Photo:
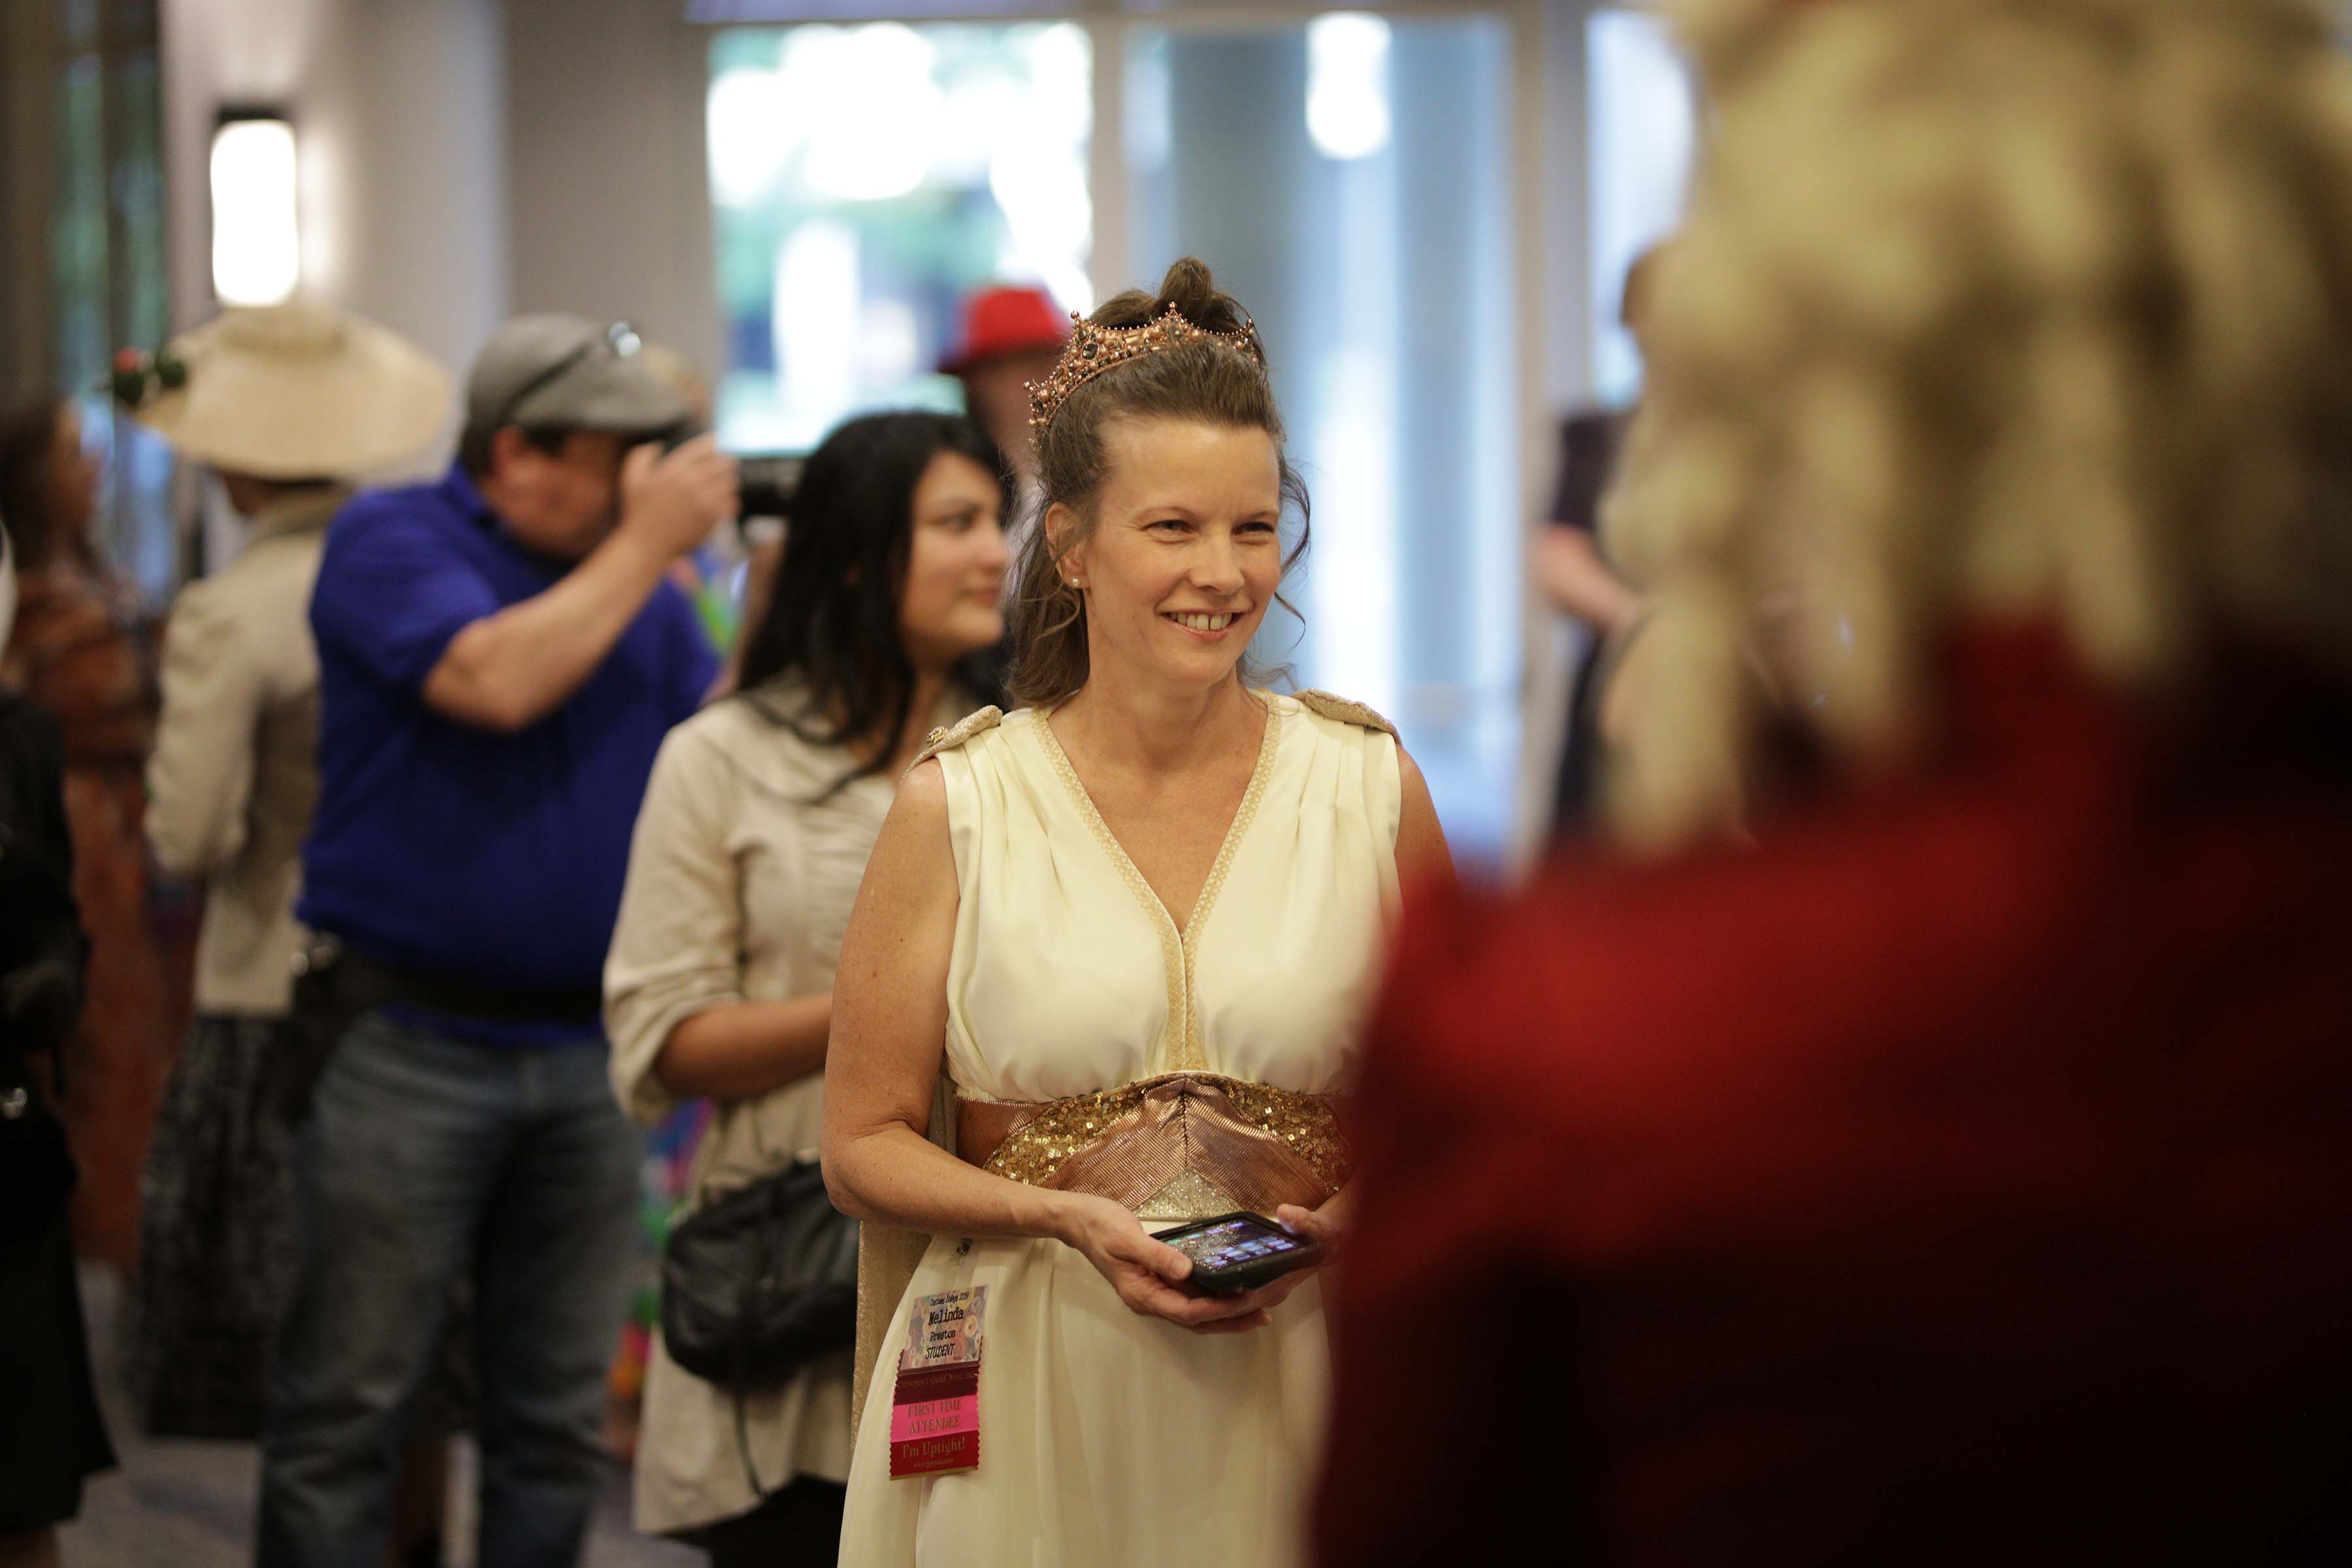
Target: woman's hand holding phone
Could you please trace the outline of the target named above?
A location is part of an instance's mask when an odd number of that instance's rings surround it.
[[[1067,1194],[1061,1238],[1082,1253],[1137,1315],[1159,1318],[1202,1333],[1245,1332],[1270,1322],[1267,1310],[1288,1295],[1294,1278],[1277,1280],[1262,1289],[1223,1297],[1196,1296],[1180,1287],[1193,1267],[1186,1254],[1152,1237],[1130,1211],[1109,1199],[1084,1194]]]

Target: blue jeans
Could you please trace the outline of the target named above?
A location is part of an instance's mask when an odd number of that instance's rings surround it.
[[[574,1564],[609,1464],[601,1442],[606,1374],[619,1340],[636,1217],[640,1141],[613,1100],[601,1041],[524,1047],[470,1044],[370,1014],[344,1034],[322,1073],[293,1155],[300,1267],[274,1351],[262,1436],[262,1481],[257,1554],[259,1568],[376,1568],[386,1559],[391,1494],[412,1408],[439,1342],[455,1280],[472,1273],[480,1377],[481,1501],[478,1560],[488,1568]]]

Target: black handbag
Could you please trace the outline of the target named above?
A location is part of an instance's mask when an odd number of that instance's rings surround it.
[[[46,1104],[28,1061],[9,1045],[0,1041],[0,1191],[6,1198],[0,1205],[0,1243],[13,1243],[38,1233],[64,1207],[77,1174],[63,1125]]]
[[[858,1225],[832,1206],[817,1161],[804,1159],[711,1200],[676,1225],[667,1240],[661,1268],[661,1329],[667,1354],[682,1369],[739,1396],[774,1390],[815,1358],[855,1342]]]

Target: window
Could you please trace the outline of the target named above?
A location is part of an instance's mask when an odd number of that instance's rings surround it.
[[[113,411],[103,389],[113,353],[123,346],[152,349],[166,337],[169,324],[156,14],[152,0],[61,0],[8,9],[0,24],[0,100],[11,102],[19,134],[0,149],[0,204],[23,237],[0,257],[0,355],[17,385],[73,394],[81,408],[87,439],[108,461],[98,529],[105,552],[158,601],[175,584],[178,550],[168,502],[173,464],[167,444]]]
[[[719,279],[729,359],[717,395],[719,436],[732,449],[806,449],[849,414],[887,406],[960,407],[958,389],[934,369],[951,345],[961,298],[994,279],[1043,282],[1068,309],[1091,309],[1092,213],[1087,177],[1091,114],[1091,54],[1087,32],[1075,23],[908,26],[886,23],[723,30],[713,35],[707,113]]]

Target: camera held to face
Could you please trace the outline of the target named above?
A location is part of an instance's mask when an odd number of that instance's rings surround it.
[[[742,454],[738,457],[739,513],[740,517],[784,519],[805,462],[805,454],[768,452]],[[662,439],[662,447],[666,453],[707,432],[702,425],[698,422],[682,426]]]
[[[764,453],[742,456],[738,462],[740,513],[744,518],[786,518],[805,459],[802,454]]]

